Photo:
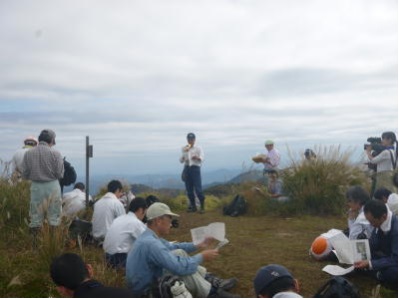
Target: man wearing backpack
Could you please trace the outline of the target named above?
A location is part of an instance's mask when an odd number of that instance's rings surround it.
[[[366,218],[374,228],[370,240],[371,261],[365,260],[354,262],[355,269],[371,270],[376,279],[388,287],[397,289],[398,285],[398,220],[382,201],[372,200],[365,204],[364,209],[364,213]]]
[[[58,180],[62,178],[64,173],[63,159],[59,151],[56,150],[52,147],[56,144],[55,140],[56,134],[51,129],[45,129],[40,134],[38,138],[39,144],[35,147],[25,153],[22,165],[22,174],[23,178],[31,180],[32,182],[30,190],[31,194],[30,207],[30,230],[33,237],[33,244],[36,248],[36,237],[42,225],[43,221],[44,215],[47,214],[48,221],[51,227],[59,226],[61,215],[61,188]]]

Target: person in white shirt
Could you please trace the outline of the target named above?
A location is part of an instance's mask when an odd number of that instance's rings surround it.
[[[204,205],[205,201],[205,197],[202,190],[201,171],[201,166],[204,159],[204,154],[201,147],[195,145],[196,137],[192,132],[187,135],[187,140],[188,144],[182,148],[182,154],[180,158],[180,162],[185,164],[185,178],[184,178],[187,195],[190,201],[190,205],[187,212],[197,212],[196,201],[196,195],[200,203],[200,213],[205,213],[205,207]]]
[[[12,174],[13,178],[18,179],[22,178],[21,177],[23,160],[26,150],[27,151],[34,147],[38,145],[38,140],[33,136],[29,136],[25,138],[24,142],[24,146],[16,151],[11,161],[12,169]]]
[[[94,210],[92,220],[92,231],[94,239],[101,243],[105,236],[114,219],[122,215],[126,215],[125,209],[119,199],[123,194],[123,187],[120,181],[116,180],[109,181],[107,188],[108,192],[100,199],[94,203]]]
[[[265,147],[267,151],[267,155],[265,157],[263,162],[264,164],[264,174],[266,174],[271,170],[277,170],[280,163],[280,154],[278,150],[274,148],[274,142],[271,140],[267,140],[265,143]]]
[[[379,189],[375,191],[374,196],[375,199],[382,201],[387,205],[389,209],[393,214],[397,216],[398,214],[398,195],[385,188],[379,188]]]
[[[363,209],[364,205],[369,201],[370,201],[370,197],[367,191],[360,186],[352,186],[346,191],[347,204],[349,208],[348,217],[349,239],[353,240],[360,239],[369,239],[371,235],[373,230],[372,226],[366,218],[364,214]]]
[[[77,214],[85,209],[86,205],[86,200],[85,185],[81,182],[79,182],[74,185],[74,189],[72,191],[64,193],[62,199],[62,210],[63,216],[69,217],[73,217],[77,215]],[[92,198],[89,194],[89,202],[92,202]]]
[[[125,268],[127,255],[136,240],[145,230],[146,226],[142,221],[144,218],[147,208],[146,199],[139,197],[137,197],[130,202],[128,213],[125,215],[120,216],[114,220],[108,230],[104,240],[103,247],[107,264],[113,268]]]
[[[366,154],[370,163],[375,164],[377,168],[376,173],[375,185],[372,191],[372,195],[375,190],[384,187],[396,193],[397,191],[397,186],[393,182],[393,176],[394,170],[397,166],[398,148],[398,142],[396,136],[394,132],[383,132],[381,139],[381,145],[385,148],[378,155],[374,156],[373,155],[372,145],[368,145],[366,148]],[[396,143],[396,151],[395,148],[394,143]]]

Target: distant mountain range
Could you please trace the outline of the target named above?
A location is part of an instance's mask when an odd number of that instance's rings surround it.
[[[90,186],[89,193],[95,196],[103,186],[104,188],[110,180],[115,179],[121,180],[124,183],[132,185],[134,192],[139,193],[146,189],[150,190],[167,189],[184,190],[184,183],[181,181],[180,174],[163,174],[159,175],[155,174],[150,174],[146,175],[94,175],[90,177]],[[258,170],[253,170],[242,173],[240,170],[234,170],[222,169],[218,170],[212,171],[202,173],[203,189],[222,184],[234,184],[249,181],[254,181],[259,180],[262,176],[262,171]],[[64,193],[72,189],[72,185],[64,188]],[[85,182],[85,178],[78,177],[77,181]]]

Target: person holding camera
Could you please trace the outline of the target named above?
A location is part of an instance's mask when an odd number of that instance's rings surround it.
[[[394,190],[395,194],[397,191],[397,186],[393,185],[393,180],[392,178],[397,165],[398,149],[398,142],[396,136],[394,132],[384,132],[381,137],[381,144],[384,149],[381,152],[374,156],[372,152],[372,145],[365,146],[366,153],[370,163],[376,164],[376,180],[375,185],[372,191],[379,188],[384,187],[390,190]],[[395,149],[394,142],[396,145],[396,152]]]

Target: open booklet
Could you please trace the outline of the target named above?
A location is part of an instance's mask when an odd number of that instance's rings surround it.
[[[348,268],[343,268],[339,266],[329,265],[325,266],[322,270],[332,275],[344,275],[354,270],[353,264],[358,261],[365,260],[370,260],[371,258],[369,243],[369,239],[355,240],[351,240],[343,234],[340,230],[333,229],[323,235],[329,240],[334,249],[333,251],[338,259],[339,263],[353,265]]]
[[[207,237],[211,237],[219,241],[218,246],[217,244],[216,249],[220,249],[221,247],[225,245],[230,242],[225,238],[225,223],[219,222],[215,222],[205,226],[191,229],[191,234],[194,245],[197,245],[203,242]]]

